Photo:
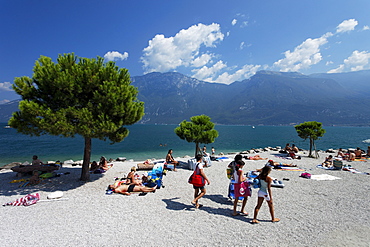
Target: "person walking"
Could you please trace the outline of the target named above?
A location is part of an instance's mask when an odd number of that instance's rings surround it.
[[[203,205],[198,202],[200,198],[201,198],[206,194],[206,190],[205,186],[198,187],[198,186],[193,185],[194,191],[194,200],[191,202],[195,207],[197,209],[201,208]],[[195,169],[195,174],[201,175],[209,186],[210,182],[205,173],[204,172],[202,158],[203,160],[203,156],[201,154],[197,154],[195,158],[197,162]]]
[[[242,170],[245,164],[245,162],[241,160],[237,160],[236,163],[234,175],[234,181],[235,181],[234,185],[234,189],[236,188],[235,184],[237,183],[239,184],[246,181],[246,177],[244,175],[243,177],[243,172]],[[248,196],[244,196],[240,213],[237,213],[237,205],[240,197],[235,195],[233,210],[233,214],[231,215],[236,216],[240,215],[243,216],[249,216],[247,215],[249,214],[244,211],[248,198]],[[248,195],[250,195],[249,192]]]
[[[259,191],[258,192],[258,199],[257,204],[254,211],[254,217],[252,221],[252,223],[260,223],[257,219],[258,213],[264,200],[266,200],[270,211],[271,218],[271,222],[277,222],[281,220],[279,218],[275,218],[274,213],[274,208],[272,195],[271,188],[272,178],[268,176],[271,171],[271,167],[269,166],[264,166],[261,172],[257,177],[260,181],[261,186]]]

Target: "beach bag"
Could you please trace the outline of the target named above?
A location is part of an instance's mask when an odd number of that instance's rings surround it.
[[[232,168],[227,168],[226,171],[228,180],[229,179],[231,179],[232,178],[233,170]]]
[[[253,188],[257,188],[256,189],[261,187],[261,183],[259,179],[258,178],[254,178],[256,179],[253,179]]]
[[[192,184],[197,187],[202,187],[204,186],[206,182],[203,176],[202,176],[198,174],[197,173],[198,164],[197,164],[195,169],[192,175],[189,177],[188,182],[188,183]]]
[[[234,183],[234,192],[235,198],[242,197],[246,197],[251,196],[250,190],[248,182],[244,181],[245,182],[238,183]]]
[[[299,176],[301,177],[309,179],[311,178],[311,174],[307,173],[303,173]]]

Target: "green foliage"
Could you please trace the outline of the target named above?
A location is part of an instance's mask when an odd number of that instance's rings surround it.
[[[199,144],[202,143],[204,144],[213,143],[218,136],[218,131],[214,129],[215,124],[210,121],[211,118],[205,115],[201,115],[199,116],[194,116],[190,118],[191,121],[189,122],[185,120],[181,122],[179,126],[174,130],[177,136],[184,140],[188,142],[192,142],[196,143],[195,156],[199,151]]]
[[[324,135],[326,131],[322,127],[322,123],[314,121],[309,121],[311,122],[305,122],[295,126],[295,128],[299,137],[305,140],[308,139],[310,140],[310,148],[309,155],[311,158],[312,154],[312,148],[315,144],[314,145],[314,141],[318,139]]]
[[[57,63],[53,62],[50,57],[41,56],[34,66],[32,78],[26,77],[15,78],[13,88],[22,98],[19,107],[19,111],[15,112],[9,121],[9,125],[16,128],[20,133],[39,136],[44,134],[59,135],[66,137],[73,137],[77,134],[82,136],[86,139],[97,138],[103,140],[109,139],[113,143],[122,141],[127,136],[129,132],[123,125],[131,125],[140,120],[144,114],[144,103],[137,100],[138,89],[131,85],[130,76],[127,69],[118,68],[114,62],[104,63],[104,59],[100,57],[96,59],[79,58],[72,54],[58,55]]]

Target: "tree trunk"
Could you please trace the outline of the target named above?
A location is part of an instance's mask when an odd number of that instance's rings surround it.
[[[196,143],[195,156],[194,157],[198,154],[200,150],[199,145],[199,144],[197,141]]]
[[[312,152],[313,140],[314,139],[310,138],[310,144],[309,153],[309,157],[313,157],[312,154]]]
[[[85,137],[85,140],[84,155],[82,168],[80,180],[85,181],[89,181],[90,177],[89,169],[91,153],[91,138],[87,137]]]

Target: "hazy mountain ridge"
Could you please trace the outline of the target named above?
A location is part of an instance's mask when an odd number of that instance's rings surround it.
[[[364,71],[335,74],[321,74],[305,75],[295,72],[259,71],[249,79],[235,82],[229,85],[204,82],[175,72],[163,73],[154,72],[141,76],[132,77],[132,84],[138,88],[139,92],[138,99],[145,102],[145,115],[140,123],[176,124],[195,115],[205,114],[211,117],[213,122],[221,124],[245,124],[256,125],[260,124],[271,125],[298,123],[306,121],[319,121],[327,125],[370,125],[370,110],[368,106],[370,102],[370,71]],[[7,105],[0,105],[0,121],[6,122],[10,117],[9,112],[17,110],[18,101]]]

